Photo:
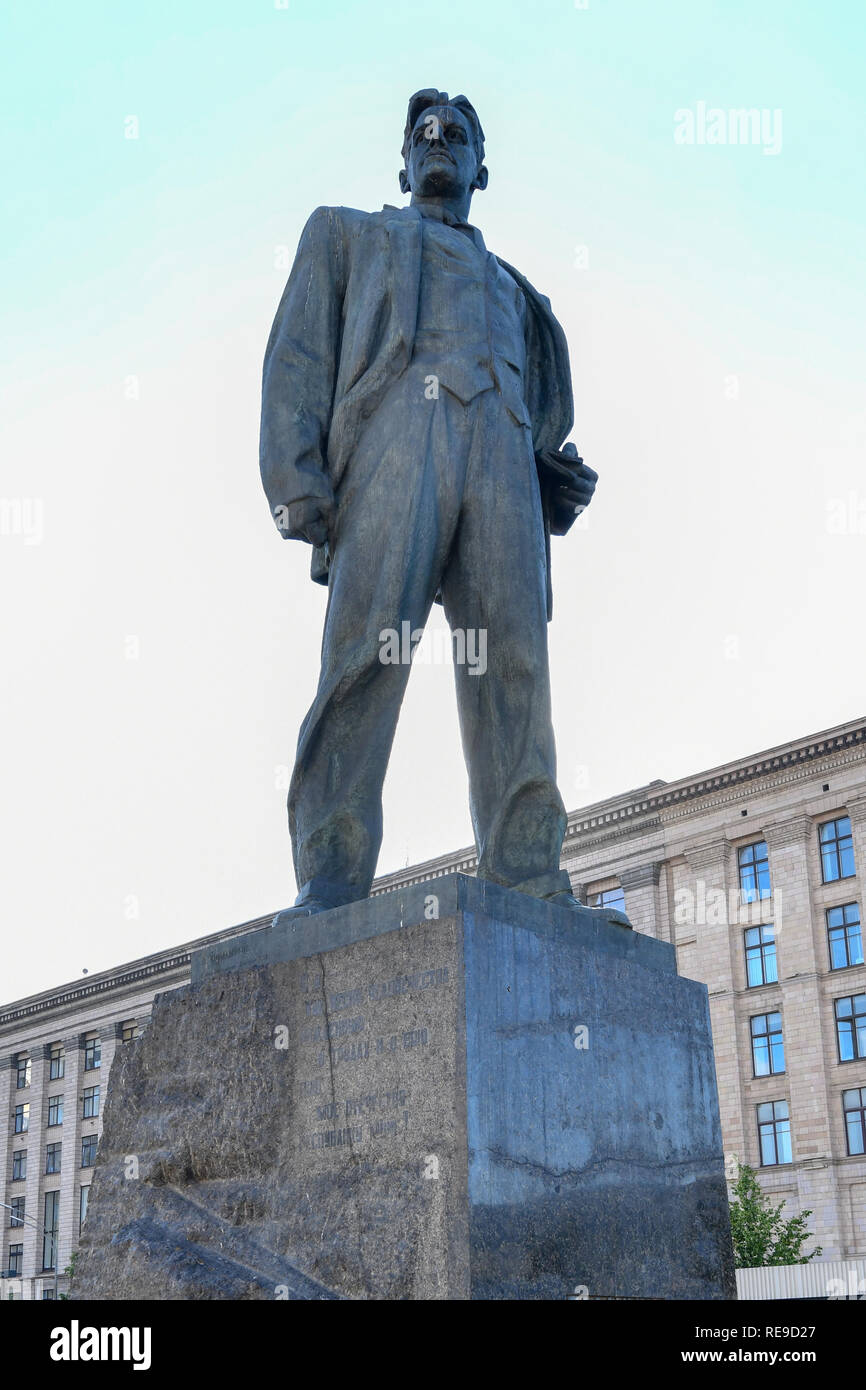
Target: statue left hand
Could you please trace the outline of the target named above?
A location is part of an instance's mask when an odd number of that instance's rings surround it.
[[[575,513],[586,508],[592,500],[599,475],[584,463],[580,457],[574,444],[566,443],[561,450],[544,450],[537,457],[541,468],[554,494],[556,503],[572,507]]]

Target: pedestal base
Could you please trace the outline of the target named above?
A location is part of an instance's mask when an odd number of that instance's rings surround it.
[[[289,924],[258,930],[196,953],[190,986],[157,998],[149,1030],[115,1062],[72,1297],[104,1299],[527,1299],[608,1298],[723,1299],[736,1297],[706,988],[676,975],[673,947],[584,914],[457,874]]]

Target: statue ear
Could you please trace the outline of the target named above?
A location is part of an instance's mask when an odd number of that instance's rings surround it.
[[[403,194],[405,194],[411,191],[406,169],[401,169],[398,176],[400,189]]]
[[[485,165],[481,165],[474,181],[472,187],[482,191],[486,188],[488,181],[488,171]]]

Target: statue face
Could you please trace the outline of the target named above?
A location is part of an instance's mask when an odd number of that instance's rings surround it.
[[[474,187],[484,187],[478,178],[479,163],[471,126],[467,118],[456,108],[449,106],[430,107],[421,114],[413,127],[406,167],[406,184],[416,196],[430,197],[465,198]]]

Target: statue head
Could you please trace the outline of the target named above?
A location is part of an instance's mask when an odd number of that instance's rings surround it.
[[[402,150],[405,168],[399,174],[401,191],[428,198],[446,198],[460,202],[469,201],[474,190],[486,188],[488,172],[484,165],[484,135],[475,109],[463,94],[449,100],[448,92],[426,89],[413,94],[409,103]]]

